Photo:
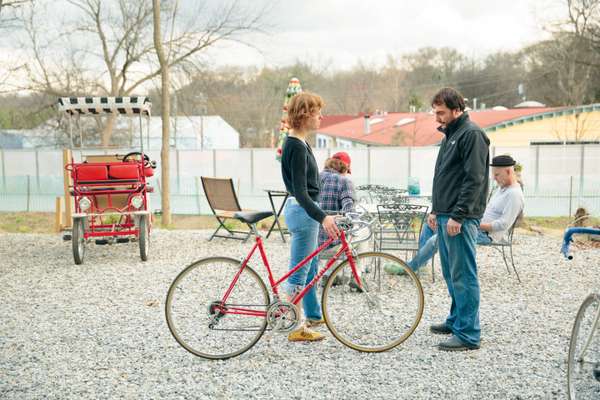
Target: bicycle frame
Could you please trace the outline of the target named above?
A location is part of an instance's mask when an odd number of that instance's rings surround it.
[[[278,286],[329,246],[335,239],[330,238],[313,252],[290,270],[277,281],[274,280],[272,271],[269,264],[261,236],[256,236],[256,241],[249,253],[242,263],[241,267],[234,277],[228,289],[221,300],[221,304],[217,307],[225,314],[232,314],[254,316],[265,316],[267,311],[261,311],[253,310],[237,307],[225,307],[226,302],[237,282],[240,276],[257,249],[259,250],[263,264],[267,271],[271,290],[278,299],[279,296]],[[324,268],[316,274],[316,276],[290,301],[296,305],[305,295],[322,277],[333,265],[341,254],[344,253],[349,261],[354,278],[361,289],[363,284],[357,271],[351,248],[346,239],[345,232],[341,231],[340,239],[342,244],[340,248],[334,256],[329,260]]]

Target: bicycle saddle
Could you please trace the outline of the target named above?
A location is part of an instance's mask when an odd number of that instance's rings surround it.
[[[273,215],[273,211],[244,211],[242,212],[237,212],[232,216],[236,219],[248,224],[253,224],[264,219]]]

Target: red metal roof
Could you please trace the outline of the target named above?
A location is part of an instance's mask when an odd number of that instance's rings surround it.
[[[354,116],[341,122],[324,126],[322,121],[321,127],[318,132],[326,135],[373,145],[425,146],[439,143],[444,135],[436,129],[440,125],[436,122],[433,114],[421,112],[419,113],[390,113],[379,115],[371,115],[370,120],[370,133],[365,135],[364,120],[363,116],[358,117]],[[469,111],[470,118],[480,127],[485,128],[504,122],[524,117],[556,110],[561,108],[545,108],[525,108],[502,110],[487,110]],[[333,121],[335,116],[326,116]]]
[[[323,128],[343,122],[354,119],[359,117],[356,115],[323,115],[321,120],[320,127]]]

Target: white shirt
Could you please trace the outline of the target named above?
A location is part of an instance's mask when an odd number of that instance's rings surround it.
[[[499,188],[492,196],[486,208],[481,223],[491,223],[492,232],[487,232],[494,242],[499,242],[507,240],[507,232],[524,208],[524,197],[520,184],[516,183],[510,186]]]

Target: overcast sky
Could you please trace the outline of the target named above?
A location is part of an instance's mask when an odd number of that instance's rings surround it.
[[[543,27],[548,21],[561,15],[564,8],[562,0],[455,0],[451,1],[429,0],[410,1],[402,0],[309,0],[299,1],[283,0],[276,3],[270,14],[273,27],[270,35],[258,38],[257,42],[262,54],[254,50],[237,46],[228,46],[226,51],[215,52],[215,64],[268,65],[281,65],[293,63],[296,59],[306,59],[313,63],[322,63],[338,68],[348,68],[360,61],[370,64],[381,64],[388,54],[397,55],[413,51],[424,46],[456,48],[468,56],[482,57],[498,50],[515,50],[548,36]]]
[[[266,3],[273,4],[268,15],[269,33],[243,38],[257,49],[237,44],[221,45],[207,53],[207,58],[213,66],[235,65],[244,66],[280,66],[292,64],[298,60],[335,70],[351,68],[360,62],[370,65],[382,65],[389,55],[396,57],[424,47],[452,47],[469,57],[481,58],[496,51],[514,51],[549,36],[544,27],[551,21],[563,17],[566,0],[421,0],[415,1],[395,0],[238,0],[242,7],[259,7]],[[13,35],[0,35],[0,58],[9,62],[0,64],[0,79],[14,59],[28,61]],[[60,7],[53,7],[51,2],[42,14],[42,18],[48,20],[58,19],[62,16],[76,15],[77,9],[63,0]],[[198,0],[181,0],[182,9],[198,7]],[[222,5],[224,0],[205,0],[210,7]],[[17,75],[12,78],[15,83],[24,78]]]

